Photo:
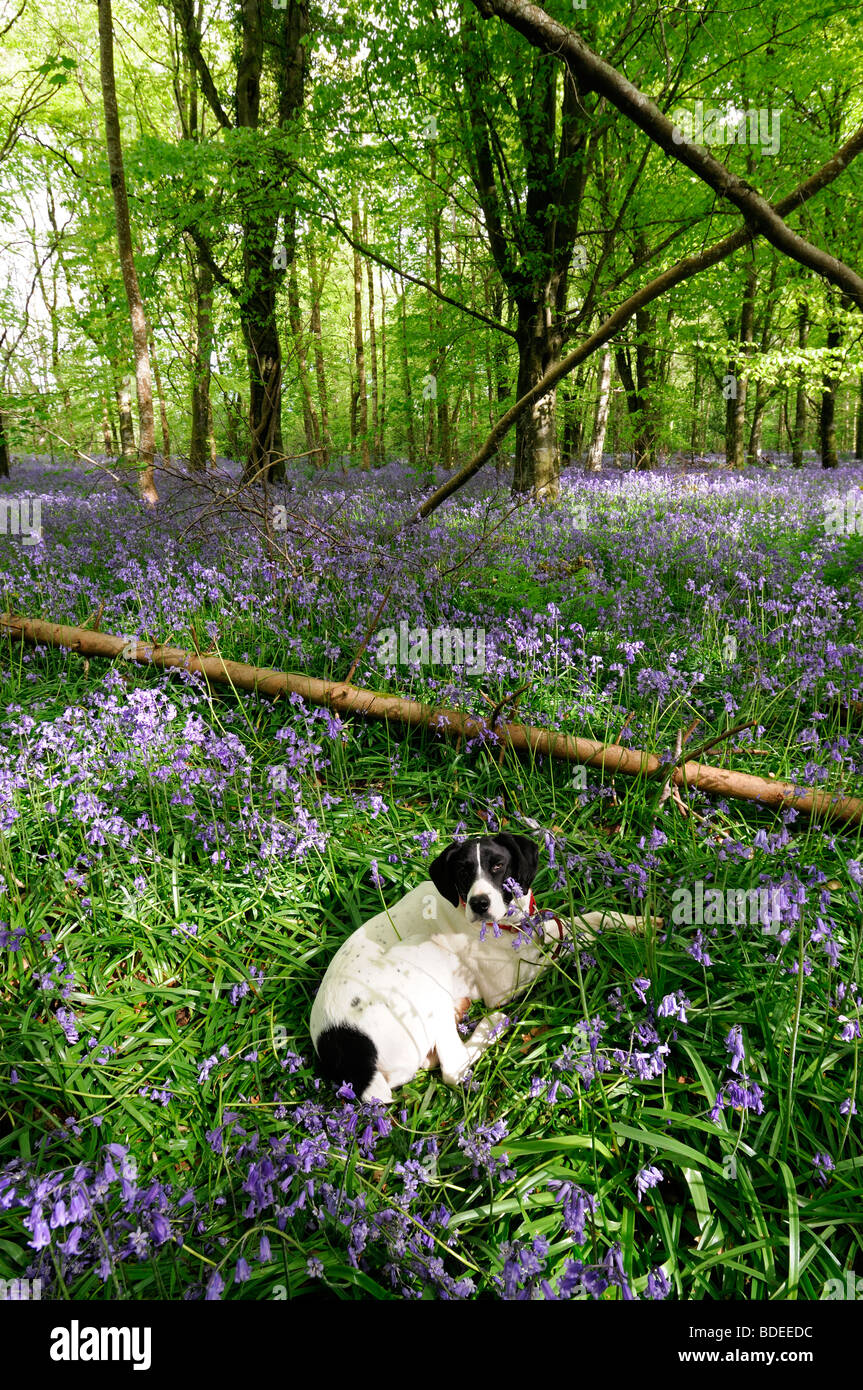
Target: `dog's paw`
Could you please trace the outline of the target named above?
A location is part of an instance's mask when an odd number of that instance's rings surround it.
[[[473,1060],[464,1044],[456,1037],[455,1041],[447,1038],[444,1044],[439,1041],[436,1050],[439,1059],[440,1073],[443,1081],[449,1086],[458,1087],[467,1072],[470,1068]]]
[[[371,1081],[362,1094],[361,1100],[366,1103],[376,1100],[386,1104],[393,1103],[393,1093],[388,1081],[381,1072],[377,1069]]]
[[[591,939],[598,932],[613,930],[627,931],[634,934],[643,933],[647,924],[647,919],[639,915],[633,915],[615,911],[597,911],[581,914],[575,921],[576,933],[578,937]],[[651,923],[658,927],[662,927],[664,919],[652,916]]]
[[[441,1068],[441,1077],[446,1085],[458,1089],[468,1077],[475,1061],[475,1057],[466,1052],[464,1060],[459,1066],[457,1070]]]
[[[496,1011],[482,1018],[466,1043],[467,1050],[473,1057],[493,1041],[507,1021],[507,1015],[501,1011]]]

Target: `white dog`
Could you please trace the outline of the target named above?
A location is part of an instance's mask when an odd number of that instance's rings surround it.
[[[517,951],[512,933],[537,909],[530,890],[538,865],[538,848],[524,836],[500,833],[451,845],[430,865],[431,879],[411,891],[392,908],[370,919],[347,939],[331,962],[311,1009],[310,1032],[323,1074],[335,1081],[348,1081],[361,1100],[393,1101],[393,1089],[411,1080],[421,1068],[439,1065],[444,1082],[456,1086],[492,1040],[504,1015],[495,1012],[482,1020],[466,1042],[459,1036],[457,1025],[475,999],[495,1010],[528,984],[548,965],[561,941],[573,935],[570,927],[554,917],[543,924],[544,942],[526,933]],[[590,939],[598,928],[614,925],[637,931],[641,918],[597,912],[578,918],[577,934]],[[498,936],[491,926],[482,923],[496,923],[502,928]]]

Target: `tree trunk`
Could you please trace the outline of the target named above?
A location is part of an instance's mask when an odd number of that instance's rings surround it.
[[[298,375],[302,397],[306,446],[310,459],[317,462],[319,445],[320,429],[314,405],[307,365],[307,359],[296,266],[294,259],[288,277],[288,292],[289,318],[296,354]]]
[[[792,462],[794,467],[803,467],[803,449],[806,427],[807,404],[804,372],[801,364],[798,376],[795,409],[794,434],[792,444]],[[801,351],[805,349],[808,340],[809,328],[808,303],[805,299],[800,301],[798,309],[798,347]]]
[[[543,54],[518,57],[526,73],[515,85],[513,100],[517,110],[527,184],[516,194],[490,111],[495,109],[497,99],[489,95],[488,86],[498,87],[499,75],[492,71],[487,48],[478,39],[475,18],[462,27],[463,89],[470,130],[468,156],[493,261],[516,309],[515,335],[519,354],[517,397],[531,391],[560,358],[567,305],[567,284],[579,222],[579,214],[590,162],[595,125],[580,84],[570,71],[558,67],[556,57]],[[543,499],[558,496],[560,468],[556,415],[556,385],[517,416],[513,494]]]
[[[566,391],[562,395],[563,427],[563,436],[561,452],[561,470],[569,467],[580,455],[584,430],[579,404],[581,392],[582,376],[581,372],[576,372]]]
[[[495,420],[496,380],[495,341],[487,332],[485,336],[485,369],[489,426],[493,428]],[[485,301],[487,314],[491,314],[491,298],[487,282],[485,288]],[[502,292],[498,297],[502,300]]]
[[[701,360],[697,350],[696,351],[693,375],[693,385],[692,408],[690,439],[690,462],[693,466],[698,449],[699,399],[700,394]]]
[[[627,409],[633,431],[633,467],[637,470],[646,470],[655,466],[657,457],[658,419],[657,384],[654,339],[656,325],[655,314],[647,310],[637,310],[635,318],[637,336],[636,343],[636,363],[634,375],[628,349],[621,346],[615,350],[615,362],[625,393]]]
[[[435,398],[437,405],[437,460],[444,469],[448,470],[452,468],[451,425],[446,375],[447,348],[444,339],[444,325],[443,306],[440,298],[434,298],[430,307],[432,340],[436,347],[430,369],[436,394],[429,403],[433,414]],[[429,212],[431,218],[434,271],[434,283],[439,296],[442,292],[442,240],[441,235],[442,207],[439,199],[431,198]],[[431,143],[430,186],[434,187],[437,181],[437,158],[436,145]]]
[[[370,468],[370,454],[368,430],[368,411],[366,395],[366,374],[362,311],[362,266],[359,252],[354,248],[353,257],[354,283],[354,340],[357,380],[356,384],[358,413],[356,431],[359,435],[360,465],[364,471]],[[360,241],[360,225],[358,193],[355,188],[352,192],[351,214],[352,218],[352,236],[355,243]]]
[[[586,470],[592,472],[601,472],[602,458],[608,421],[611,392],[611,370],[612,362],[610,349],[607,345],[602,351],[599,369],[598,393],[591,440],[586,459]]]
[[[278,278],[288,263],[276,246],[279,222],[271,200],[263,196],[261,173],[251,156],[242,162],[249,187],[259,186],[258,197],[248,202],[242,229],[244,293],[240,301],[241,325],[246,349],[249,384],[249,440],[243,479],[265,484],[285,476],[280,444],[281,424],[281,349],[275,313]],[[236,94],[237,125],[248,130],[258,130],[264,55],[263,22],[260,0],[244,0],[241,5],[242,49],[237,71]]]
[[[614,470],[622,470],[622,458],[620,446],[620,415],[623,408],[620,395],[620,388],[612,388],[612,394],[611,409],[612,463]]]
[[[208,397],[207,404],[207,443],[211,468],[215,469],[217,460],[217,452],[214,425],[214,419],[212,403],[212,399]]]
[[[243,329],[246,346],[249,381],[249,444],[244,471],[245,481],[279,481],[285,476],[281,426],[282,367],[281,348],[275,313],[276,289],[268,280],[272,249],[266,249],[266,236],[258,242],[255,229],[248,229],[244,247],[244,277],[247,284],[258,285],[245,307]]]
[[[241,393],[237,393],[230,398],[227,404],[227,414],[226,445],[229,457],[234,460],[238,460],[244,449],[243,442],[240,437],[240,426],[244,418],[244,408]]]
[[[111,425],[108,407],[108,401],[106,396],[102,396],[102,403],[103,410],[101,424],[104,452],[106,457],[111,456],[112,452],[112,442]]]
[[[412,470],[416,470],[417,460],[417,451],[415,434],[413,400],[410,372],[407,332],[406,289],[403,288],[401,296],[401,338],[404,396],[405,400],[406,430],[409,466]]]
[[[508,397],[510,389],[508,377],[507,346],[507,337],[501,333],[494,333],[487,352],[488,406],[489,420],[492,428]],[[502,322],[505,298],[503,285],[496,280],[492,293],[486,288],[486,307],[488,315],[498,322]]]
[[[648,455],[644,452],[649,440],[645,428],[645,403],[639,391],[633,371],[628,349],[622,346],[615,349],[614,356],[619,377],[623,386],[626,405],[633,433],[631,458],[633,468],[641,470],[649,467]]]
[[[373,463],[376,467],[380,463],[379,431],[379,402],[377,341],[375,315],[374,263],[367,257],[366,261],[368,296],[369,346],[370,362],[371,394],[371,418],[370,433],[371,455]],[[363,241],[368,246],[368,218],[366,210],[364,217]]]
[[[195,316],[192,360],[191,425],[189,460],[190,469],[195,472],[206,471],[208,437],[210,430],[210,384],[211,378],[213,279],[211,270],[203,258],[198,256],[193,267],[195,302]]]
[[[1,408],[0,411],[0,477],[10,477],[10,458],[5,427],[5,419]]]
[[[56,255],[53,259],[51,275],[52,283],[52,291],[50,304],[45,294],[44,281],[40,265],[37,271],[44,302],[49,313],[51,324],[51,349],[52,373],[56,382],[62,393],[66,433],[70,444],[75,448],[75,430],[69,386],[61,365],[60,357],[58,303],[58,271],[62,268],[67,284],[69,283],[69,273],[60,251],[62,235],[57,223],[56,208],[52,191],[49,187],[46,191],[46,207],[56,246]]]
[[[755,402],[748,447],[748,463],[757,464],[761,462],[762,454],[762,445],[763,425],[766,408],[768,401],[768,391],[765,383],[759,379],[756,384]]]
[[[131,404],[131,394],[129,378],[125,377],[118,377],[116,381],[116,395],[119,425],[120,445],[120,456],[130,467],[134,464],[136,457],[136,449]]]
[[[212,426],[212,408],[210,397],[212,346],[213,273],[200,245],[190,235],[188,241],[193,292],[193,315],[190,327],[191,346],[190,361],[191,395],[189,458],[189,470],[198,473],[206,471],[208,454],[214,468],[216,455]],[[187,0],[181,13],[179,1],[175,6],[186,47],[186,68],[181,73],[178,50],[174,89],[178,113],[185,138],[197,142],[203,138],[203,121],[199,119],[198,84],[200,77],[192,53],[200,53],[203,0]],[[229,431],[232,441],[236,433],[234,420],[229,418]],[[196,196],[205,197],[203,190],[195,189]],[[232,457],[239,451],[229,444]]]
[[[351,371],[350,379],[349,424],[350,452],[352,466],[355,461],[358,451],[358,389]]]
[[[280,203],[284,205],[284,186],[290,179],[290,167],[284,159],[264,166],[251,154],[240,162],[253,194],[243,202],[243,293],[240,299],[241,321],[247,354],[250,388],[249,419],[250,438],[244,473],[245,480],[265,482],[284,480],[285,468],[281,418],[282,386],[282,361],[276,309],[277,292],[288,263],[293,257],[294,207],[284,210],[284,244],[277,246]],[[260,103],[267,76],[271,77],[277,100],[277,123],[280,129],[288,129],[302,110],[307,59],[305,42],[310,24],[305,0],[282,0],[277,9],[280,14],[276,61],[264,73],[264,29],[273,8],[268,0],[241,0],[242,50],[236,73],[236,123],[239,128],[258,131],[260,122]]]
[[[320,466],[325,469],[329,465],[332,448],[329,418],[329,406],[323,352],[320,304],[324,276],[318,279],[317,259],[313,233],[310,232],[307,242],[307,252],[311,299],[310,326],[314,347],[315,367],[321,423],[322,451],[318,457]]]
[[[378,423],[378,452],[379,460],[382,464],[386,462],[386,421],[387,399],[387,348],[386,325],[386,296],[382,271],[380,276],[381,310],[380,354],[381,369],[380,382],[381,386],[380,399],[380,409]]]
[[[285,478],[281,420],[282,362],[276,310],[277,292],[294,251],[295,205],[286,195],[292,179],[292,166],[282,147],[246,139],[236,147],[234,168],[238,184],[248,189],[237,205],[242,244],[242,286],[237,288],[215,268],[214,274],[232,293],[238,304],[249,377],[248,433],[243,481],[265,483]],[[275,130],[289,130],[303,108],[309,23],[307,0],[240,0],[234,7],[237,57],[234,101],[236,129],[258,132],[262,91],[276,101]],[[223,131],[234,128],[201,53],[201,4],[196,11],[191,0],[175,0],[175,11],[184,34],[189,62],[200,80],[200,89]],[[198,245],[206,247],[204,232],[190,229]],[[190,132],[198,125],[190,104],[188,125]],[[276,246],[281,219],[284,229],[284,243]],[[229,444],[237,441],[232,427]],[[199,416],[205,415],[200,401]]]
[[[762,456],[762,442],[764,418],[771,393],[760,374],[756,383],[755,402],[748,449],[748,461],[753,464],[760,463]],[[773,256],[770,277],[761,325],[759,348],[762,360],[770,348],[772,323],[776,302],[776,283],[780,258]]]
[[[822,390],[819,414],[819,436],[822,468],[838,468],[838,457],[835,420],[836,412],[836,396],[838,385],[838,377],[834,374],[835,368],[829,364],[822,378]],[[836,351],[842,344],[842,326],[835,314],[829,321],[826,344],[828,351]]]
[[[863,459],[863,375],[859,381],[856,421],[855,444],[854,455],[855,459],[859,460]]]
[[[163,442],[163,458],[166,464],[170,463],[171,454],[170,445],[170,433],[165,400],[159,368],[155,350],[155,343],[151,335],[149,347],[150,355],[160,410],[160,420]]]
[[[636,367],[639,398],[642,404],[641,422],[636,439],[636,469],[650,469],[656,466],[659,425],[659,384],[656,367],[656,314],[647,309],[636,312]]]
[[[143,499],[151,506],[159,500],[154,481],[155,427],[148,345],[148,328],[134,261],[127,194],[124,173],[114,71],[111,0],[97,0],[99,21],[100,67],[105,121],[107,158],[114,203],[120,265],[131,319],[140,428],[139,453],[139,488]]]
[[[557,498],[559,492],[560,458],[557,434],[556,387],[520,415],[516,427],[516,455],[512,490],[514,495],[531,494],[536,500]],[[516,398],[520,399],[537,383],[560,354],[560,332],[556,322],[556,313],[559,279],[555,274],[545,285],[542,295],[534,299],[521,299],[517,305],[517,342],[519,358]]]
[[[740,374],[746,357],[750,353],[753,336],[756,272],[752,263],[746,265],[740,321],[739,346],[728,366],[728,387],[726,397],[726,464],[740,470],[745,464],[744,443],[747,382]]]

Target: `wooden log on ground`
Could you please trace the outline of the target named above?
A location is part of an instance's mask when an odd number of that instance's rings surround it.
[[[66,648],[90,657],[125,658],[141,663],[199,673],[212,682],[274,698],[291,693],[345,715],[351,714],[413,728],[425,728],[448,738],[479,739],[499,747],[502,743],[520,754],[539,754],[600,769],[614,775],[640,776],[667,775],[667,766],[654,754],[513,722],[495,723],[453,708],[438,707],[336,681],[325,681],[302,674],[282,672],[157,644],[137,643],[99,631],[5,614],[0,617],[0,634],[14,640]],[[856,824],[863,820],[863,800],[689,760],[671,770],[670,782],[716,795],[755,802],[778,810],[790,805],[799,812]]]

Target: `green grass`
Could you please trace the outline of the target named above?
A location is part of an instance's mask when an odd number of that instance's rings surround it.
[[[195,1189],[202,1226],[143,1260],[125,1259],[105,1281],[92,1264],[57,1289],[82,1298],[179,1298],[221,1269],[230,1297],[281,1299],[325,1287],[339,1298],[395,1296],[384,1266],[395,1257],[384,1240],[368,1247],[365,1269],[349,1262],[346,1227],[334,1216],[310,1232],[302,1211],[280,1227],[273,1217],[246,1217],[238,1135],[226,1132],[226,1153],[215,1153],[207,1135],[232,1124],[294,1145],[308,1134],[293,1115],[310,1096],[335,1112],[342,1105],[327,1083],[314,1093],[308,1011],[328,961],[348,932],[425,877],[421,833],[481,832],[490,816],[521,832],[529,818],[552,832],[558,857],[572,856],[567,889],[560,889],[545,855],[535,889],[540,904],[565,913],[610,906],[649,914],[644,936],[605,935],[589,961],[562,957],[512,1009],[517,1021],[480,1062],[472,1089],[449,1090],[432,1071],[403,1088],[372,1158],[338,1132],[320,1174],[346,1203],[362,1194],[372,1212],[398,1201],[411,1144],[436,1137],[438,1150],[412,1215],[454,1278],[471,1277],[478,1296],[497,1295],[503,1245],[549,1241],[543,1274],[553,1282],[573,1256],[596,1265],[616,1243],[633,1290],[644,1296],[648,1273],[661,1267],[677,1299],[820,1299],[829,1281],[861,1267],[863,1156],[856,1117],[839,1114],[842,1100],[859,1096],[859,1041],[840,1041],[835,984],[860,978],[861,921],[848,862],[860,858],[859,840],[797,820],[787,845],[770,853],[752,846],[758,829],[777,830],[777,818],[735,803],[721,808],[693,793],[703,824],[657,803],[659,785],[616,779],[613,795],[598,797],[601,774],[588,773],[589,795],[573,793],[571,767],[452,747],[434,738],[354,722],[343,741],[323,739],[329,766],[301,771],[303,805],[328,832],[325,849],[274,859],[263,877],[247,872],[252,855],[236,829],[245,802],[267,809],[270,766],[282,759],[276,732],[300,719],[286,706],[216,694],[199,708],[211,731],[235,734],[251,759],[249,774],[229,776],[218,807],[199,786],[192,806],[233,828],[221,847],[230,862],[211,862],[189,829],[182,768],[157,778],[147,767],[117,797],[130,821],[146,813],[156,827],[129,848],[88,846],[83,829],[50,807],[63,796],[34,781],[0,843],[8,931],[25,931],[22,949],[3,951],[0,979],[0,1165],[32,1160],[38,1173],[97,1165],[106,1142],[129,1145],[140,1180]],[[803,871],[818,877],[840,945],[840,965],[832,973],[807,935],[821,909],[814,889],[799,929],[782,950],[755,926],[720,925],[707,943],[715,964],[705,969],[686,952],[695,929],[668,921],[673,888],[706,879],[718,887],[752,887]],[[687,1023],[660,1022],[669,1050],[664,1074],[639,1081],[614,1064],[589,1084],[554,1063],[582,1037],[578,1025],[599,1016],[609,1024],[599,1051],[626,1047],[631,1023],[643,1018],[630,984],[647,976],[654,1004],[675,990],[688,998]],[[1,705],[37,706],[44,722],[87,699],[106,667],[50,652],[10,664],[0,691]],[[735,764],[782,774],[801,760],[794,741],[804,716],[791,684],[771,697],[754,692],[733,717],[761,723],[760,756],[741,745]],[[709,1115],[729,1071],[725,1039],[734,1024],[742,1027],[748,1079],[764,1089],[764,1114],[726,1109],[717,1123]],[[695,707],[633,700],[636,746],[667,746]],[[548,1180],[575,1181],[596,1199],[581,1248],[564,1232]],[[59,995],[33,983],[55,952],[75,976],[67,1007],[75,1016],[81,1040],[69,1044],[55,1016]],[[492,1122],[505,1122],[506,1136],[493,1152],[512,1176],[474,1172],[458,1138]],[[0,1278],[20,1276],[33,1256],[15,1207],[0,1213]],[[566,686],[543,687],[539,660],[519,674],[532,683],[531,718],[550,717],[568,702]],[[599,678],[590,728],[573,715],[578,732],[616,737],[622,701],[604,702]],[[721,627],[705,612],[701,664],[722,689]],[[92,791],[110,800],[114,761],[133,752],[108,745]],[[490,604],[505,612],[522,583],[518,571],[505,570]],[[250,619],[241,614],[232,633],[222,612],[223,650],[250,646]],[[637,1201],[634,1175],[649,1163],[662,1169],[664,1181]],[[123,669],[129,691],[160,685],[153,672]],[[447,1206],[453,1245],[426,1218],[440,1204]],[[822,1187],[812,1159],[826,1150],[836,1164]],[[254,969],[265,977],[234,1005],[229,997]],[[262,1234],[271,1239],[273,1261],[252,1262]],[[252,1265],[248,1282],[231,1283],[240,1254]],[[619,987],[625,1010],[617,1023],[608,996]],[[546,1090],[557,1078],[571,1089],[551,1103]],[[306,1058],[298,1072],[279,1066],[289,1052]],[[386,803],[376,812],[356,802],[371,795]],[[656,637],[657,665],[674,642]],[[320,1279],[306,1270],[311,1254],[323,1263]],[[788,971],[805,957],[812,974]],[[219,1058],[202,1084],[202,1062]],[[668,839],[650,849],[656,826]]]

